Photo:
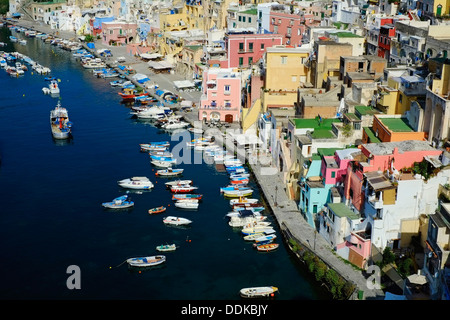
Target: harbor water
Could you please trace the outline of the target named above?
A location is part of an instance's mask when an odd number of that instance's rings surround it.
[[[3,27],[0,31],[0,41],[8,44],[0,50],[22,53],[52,70],[51,75],[59,80],[60,98],[43,94],[42,88],[48,85],[43,76],[30,69],[15,79],[0,69],[0,157],[0,211],[1,275],[0,298],[5,299],[127,299],[164,300],[239,300],[239,289],[246,287],[272,285],[280,288],[275,300],[319,300],[328,298],[302,266],[294,259],[285,246],[277,229],[279,247],[276,251],[267,253],[257,252],[250,242],[244,241],[239,229],[230,228],[226,214],[231,210],[228,201],[218,191],[229,183],[229,176],[211,164],[179,164],[184,170],[182,179],[190,179],[204,197],[198,210],[188,211],[174,208],[171,192],[165,188],[166,179],[156,177],[149,155],[139,151],[139,144],[154,141],[171,141],[171,147],[181,143],[179,139],[147,122],[140,122],[130,116],[130,107],[121,103],[117,88],[110,86],[111,79],[94,78],[92,71],[84,69],[72,53],[46,43],[38,38],[27,38],[27,45],[9,42],[10,29]],[[116,182],[133,176],[148,176],[156,186],[150,191],[129,193],[136,204],[133,209],[122,211],[105,210],[100,204],[126,193]],[[48,115],[58,102],[66,108],[73,123],[73,138],[69,142],[52,140]],[[161,267],[139,271],[131,269],[124,262],[127,258],[157,254],[155,246],[174,242],[178,247],[176,251],[164,253],[168,261]],[[162,218],[168,215],[181,216],[194,221],[189,228],[176,228],[163,225]],[[67,284],[72,272],[69,266],[76,266],[80,272],[80,288],[69,289]],[[149,215],[148,209],[164,205],[168,207],[165,213]],[[256,190],[252,197],[261,197],[254,180],[249,183]]]

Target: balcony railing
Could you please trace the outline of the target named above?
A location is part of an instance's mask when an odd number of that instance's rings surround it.
[[[207,105],[203,105],[202,107],[201,105],[199,109],[208,110],[235,110],[239,109],[237,107],[225,106],[217,106]]]

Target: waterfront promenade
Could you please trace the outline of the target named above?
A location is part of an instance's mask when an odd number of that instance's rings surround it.
[[[371,289],[367,285],[367,280],[361,272],[355,269],[333,253],[333,250],[323,237],[318,234],[302,216],[295,202],[288,198],[282,181],[281,174],[275,168],[263,167],[256,161],[250,161],[257,163],[250,165],[255,176],[266,198],[267,205],[269,205],[281,229],[287,229],[296,240],[300,241],[302,245],[307,247],[329,266],[339,273],[342,277],[356,286],[358,291],[363,291],[363,299],[368,300],[373,299],[384,300],[384,294],[382,290]],[[269,174],[276,171],[276,174]]]
[[[280,173],[272,174],[265,174],[263,169],[258,163],[250,165],[261,189],[265,196],[267,203],[270,207],[278,223],[282,229],[287,229],[302,245],[307,246],[322,260],[340,274],[342,277],[351,282],[360,290],[364,292],[363,299],[383,299],[384,295],[381,290],[372,290],[367,287],[367,281],[363,274],[345,262],[333,253],[332,249],[326,241],[319,235],[315,231],[306,221],[301,214],[295,202],[287,197]],[[174,88],[173,81],[186,79],[176,74],[156,74],[150,71],[146,62],[143,61],[137,57],[126,55],[126,47],[112,47],[102,45],[100,41],[95,41],[95,50],[106,48],[110,50],[113,54],[112,61],[118,57],[125,57],[126,61],[122,64],[131,66],[135,69],[137,73],[148,75],[151,80],[158,85],[160,89],[168,90],[180,95],[184,99],[193,101],[197,106],[199,103],[201,92],[174,92]],[[40,26],[25,20],[17,22],[17,25],[54,35],[61,38],[68,39],[73,39],[77,36],[72,32],[57,32],[44,25]],[[185,114],[185,119],[192,124],[197,119],[198,111],[196,110]]]

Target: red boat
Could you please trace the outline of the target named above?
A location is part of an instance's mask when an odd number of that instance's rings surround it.
[[[171,190],[172,193],[188,193],[193,191],[197,189],[197,187],[195,187],[187,185],[181,185],[183,186],[176,185],[178,186],[171,186],[170,190]]]
[[[147,92],[136,94],[134,89],[129,88],[125,88],[123,91],[118,93],[122,98],[124,100],[133,100],[137,97],[146,96],[150,95]]]
[[[249,180],[248,179],[245,179],[241,180],[232,180],[229,182],[233,185],[244,185],[248,184]]]

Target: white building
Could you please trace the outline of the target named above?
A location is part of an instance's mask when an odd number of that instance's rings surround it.
[[[362,188],[365,195],[365,202],[364,206],[366,219],[372,226],[372,243],[382,250],[387,246],[394,249],[401,247],[401,224],[403,220],[419,219],[420,214],[433,214],[438,207],[438,193],[439,185],[444,185],[450,182],[450,169],[438,171],[437,175],[430,177],[426,182],[422,176],[402,174],[394,178],[393,176],[388,178],[385,173],[380,171],[368,172],[364,174],[366,181]],[[428,159],[431,161],[440,161],[438,160]]]

